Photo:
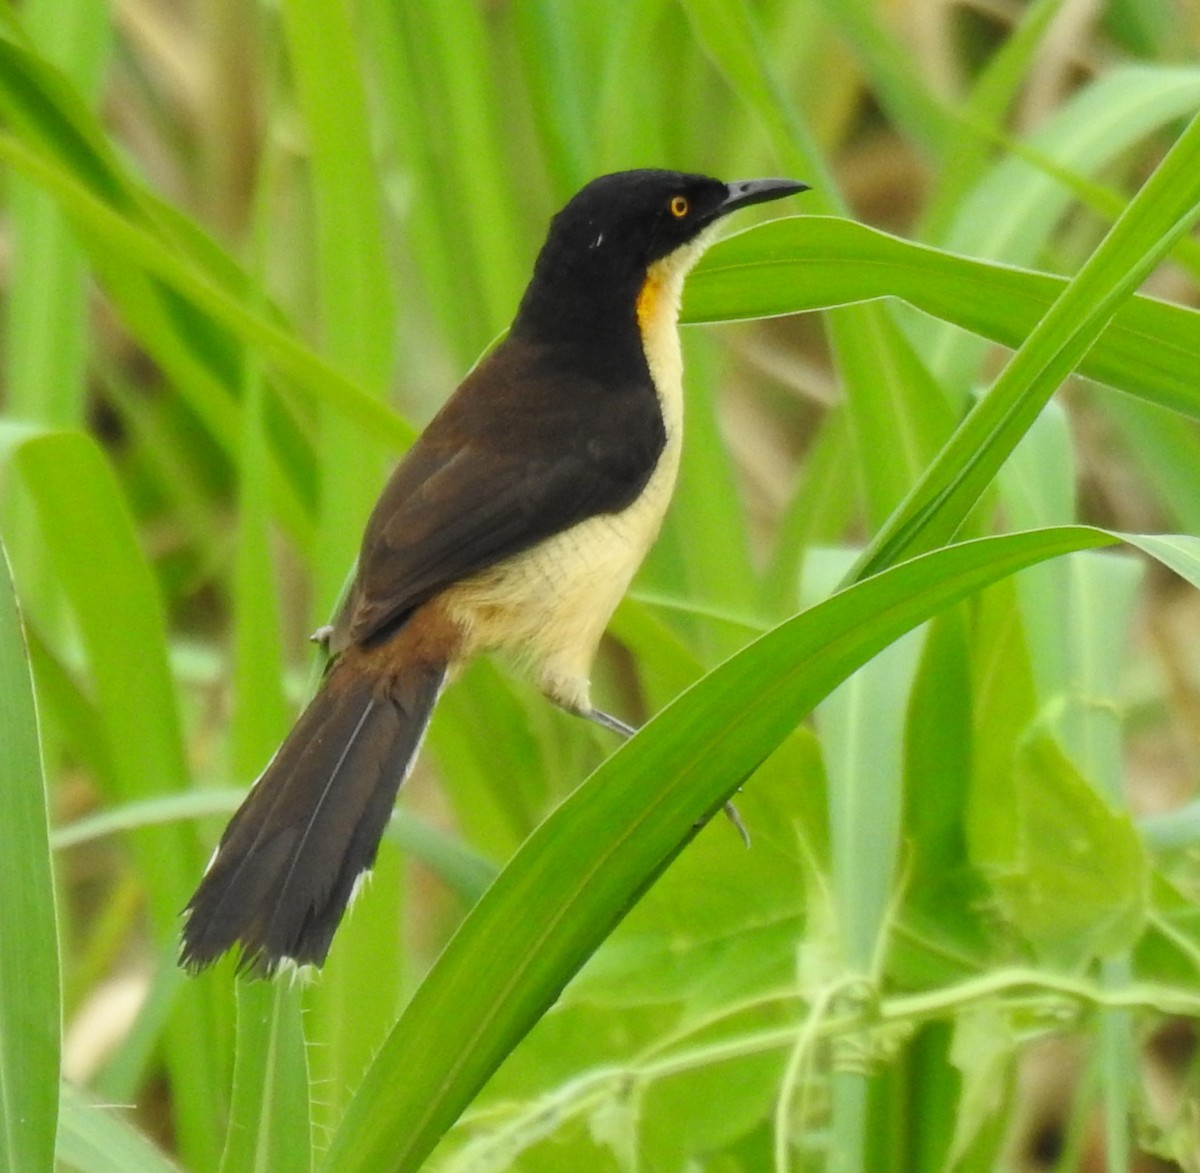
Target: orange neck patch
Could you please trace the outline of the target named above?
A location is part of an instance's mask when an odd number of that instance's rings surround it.
[[[663,293],[664,279],[661,270],[657,265],[653,265],[649,269],[636,301],[636,315],[639,329],[643,337],[652,326]]]

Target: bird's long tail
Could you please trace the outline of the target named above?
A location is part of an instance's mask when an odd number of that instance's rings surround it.
[[[232,819],[197,890],[187,907],[180,962],[192,971],[202,969],[235,945],[240,947],[242,968],[269,977],[283,961],[321,965],[359,879],[372,865],[399,788],[411,768],[447,671],[445,664],[423,662],[383,675],[352,654],[334,664],[320,689]]]

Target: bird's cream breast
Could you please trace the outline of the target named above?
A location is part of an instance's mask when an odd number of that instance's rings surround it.
[[[471,652],[498,649],[512,653],[529,668],[547,695],[569,708],[588,709],[588,676],[595,651],[612,614],[659,531],[677,479],[683,428],[682,358],[677,326],[682,285],[687,271],[703,245],[679,251],[650,266],[637,303],[638,324],[661,411],[667,439],[644,490],[621,512],[593,516],[482,572],[470,576],[445,592],[441,600],[449,615],[464,628]]]

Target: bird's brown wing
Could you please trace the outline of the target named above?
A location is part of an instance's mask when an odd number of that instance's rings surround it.
[[[502,346],[459,388],[393,473],[368,522],[355,583],[339,625],[339,642],[366,643],[386,633],[438,590],[594,515],[619,511],[636,498],[649,479],[666,439],[657,397],[648,378],[618,388],[602,387],[570,372],[547,373],[545,361],[532,365]]]

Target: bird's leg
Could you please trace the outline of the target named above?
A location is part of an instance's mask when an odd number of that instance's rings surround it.
[[[636,728],[609,714],[595,708],[591,708],[578,714],[600,726],[618,734],[627,739],[631,737],[637,732]]]
[[[578,714],[595,723],[626,738],[632,737],[637,731],[634,727],[609,714],[594,708],[590,708]],[[750,836],[738,811],[731,801],[727,801],[723,807],[724,812],[741,837],[747,848],[750,848]]]

